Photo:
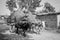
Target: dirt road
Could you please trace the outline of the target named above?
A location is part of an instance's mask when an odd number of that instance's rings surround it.
[[[43,31],[43,33],[42,31],[40,35],[36,34],[38,35],[34,34],[32,34],[28,33],[29,37],[23,38],[23,37],[19,35],[16,35],[14,34],[15,35],[11,34],[13,35],[7,34],[0,34],[0,38],[2,38],[0,40],[4,39],[5,40],[11,40],[9,39],[14,40],[14,39],[17,40],[60,40],[60,33],[56,33],[45,31]],[[4,26],[0,26],[0,33],[5,30],[6,30],[5,24]]]
[[[32,36],[34,40],[60,40],[60,34],[56,33],[48,32],[49,31],[44,31],[43,33],[42,31],[40,35],[36,34],[38,35],[34,34],[30,34],[30,36]]]
[[[40,35],[38,34],[34,34],[26,33],[30,36],[29,37],[25,37],[25,38],[18,35],[13,34],[15,35],[11,34],[13,35],[8,34],[10,35],[6,34],[9,36],[4,38],[8,38],[8,37],[13,39],[22,40],[60,40],[60,34],[56,33],[49,32],[47,31],[43,31],[43,33],[42,31]]]

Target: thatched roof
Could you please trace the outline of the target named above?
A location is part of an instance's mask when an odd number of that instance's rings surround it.
[[[60,13],[60,12],[51,12],[47,13],[36,13],[36,15],[59,15]]]

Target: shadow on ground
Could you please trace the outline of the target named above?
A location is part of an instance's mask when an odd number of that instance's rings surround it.
[[[0,40],[32,40],[34,39],[29,39],[29,37],[24,37],[19,35],[11,34],[12,35],[5,34],[1,34],[0,32]]]
[[[14,34],[8,35],[10,34],[2,34],[2,32],[6,32],[5,31],[10,29],[4,25],[0,25],[0,40],[33,40],[28,38],[30,37],[25,37],[18,35]]]
[[[6,38],[6,35],[4,35],[0,33],[0,40],[9,40],[7,39],[3,39]]]

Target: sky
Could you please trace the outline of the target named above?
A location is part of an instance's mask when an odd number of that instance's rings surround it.
[[[55,6],[55,9],[58,13],[60,10],[60,0],[42,0],[41,4],[45,4],[43,3],[48,2],[52,5],[53,5],[54,8]],[[5,14],[9,14],[10,12],[5,5],[6,5],[5,1],[6,3],[6,0],[0,0],[0,15]]]
[[[0,15],[1,15],[5,14],[3,15],[8,14],[10,13],[6,6],[5,7],[6,3],[5,4],[6,0],[0,0]]]

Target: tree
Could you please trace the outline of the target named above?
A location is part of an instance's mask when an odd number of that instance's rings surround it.
[[[28,11],[30,11],[30,14],[31,14],[31,12],[33,12],[35,10],[35,8],[40,6],[40,2],[41,2],[41,0],[8,0],[6,3],[7,4],[7,6],[9,8],[10,11],[14,11],[13,8],[17,8],[16,3],[18,4],[20,9],[17,10],[16,12],[13,12],[11,13],[10,17],[12,14],[13,13],[13,16],[17,18],[20,18],[20,16],[23,16],[24,15],[24,12],[21,9],[23,9],[23,8],[27,9]],[[13,19],[13,17],[11,17]],[[22,15],[23,14],[23,15]],[[31,16],[31,15],[30,15]]]
[[[7,0],[6,4],[8,5],[6,5],[10,11],[13,11],[13,8],[17,8],[15,0]]]
[[[33,11],[35,10],[35,8],[40,6],[40,4],[41,0],[17,0],[17,2],[19,6],[19,8],[23,9],[24,7],[30,11]],[[8,7],[10,11],[13,11],[13,7],[14,8],[18,7],[16,5],[16,0],[10,0],[6,2]],[[34,9],[34,10],[33,10],[33,9]]]
[[[55,7],[53,7],[50,3],[46,2],[44,6],[45,10],[42,11],[46,12],[55,12]]]
[[[40,5],[41,0],[33,0],[33,1],[29,7],[29,10],[32,12],[34,12],[37,6],[38,8]]]
[[[18,21],[19,19],[20,18],[26,14],[21,10],[21,9],[25,8],[26,9],[30,12],[27,13],[29,13],[29,17],[31,17],[32,16],[33,17],[33,15],[31,14],[35,9],[35,8],[40,6],[40,4],[41,0],[8,0],[6,3],[8,8],[9,8],[10,11],[14,11],[15,12],[12,12],[10,16],[12,20],[13,18],[14,20],[15,16]],[[18,4],[20,9],[17,10],[17,11],[12,10],[14,9],[12,8],[17,8],[16,3]],[[12,15],[12,16],[11,17],[11,15]],[[30,19],[30,18],[29,18],[29,19]],[[31,18],[31,19],[32,19],[32,18]]]
[[[24,17],[26,18],[27,15],[27,20],[32,23],[36,23],[34,22],[38,23],[35,21],[37,21],[35,17],[36,17],[36,15],[32,15],[32,11],[36,10],[35,9],[35,8],[40,6],[40,4],[41,0],[16,0],[18,1],[14,0],[9,0],[8,2],[7,0],[7,5],[10,11],[15,11],[13,12],[12,12],[8,19],[7,20],[7,24],[9,21],[10,25],[13,21],[15,24],[20,22],[21,20],[21,18],[24,19],[24,18],[21,17]],[[16,8],[16,2],[19,6],[19,9],[16,11],[13,10],[13,8]],[[28,15],[25,14],[22,10],[23,8],[24,10],[24,8],[28,10]],[[33,10],[33,9],[34,9],[35,10]]]

